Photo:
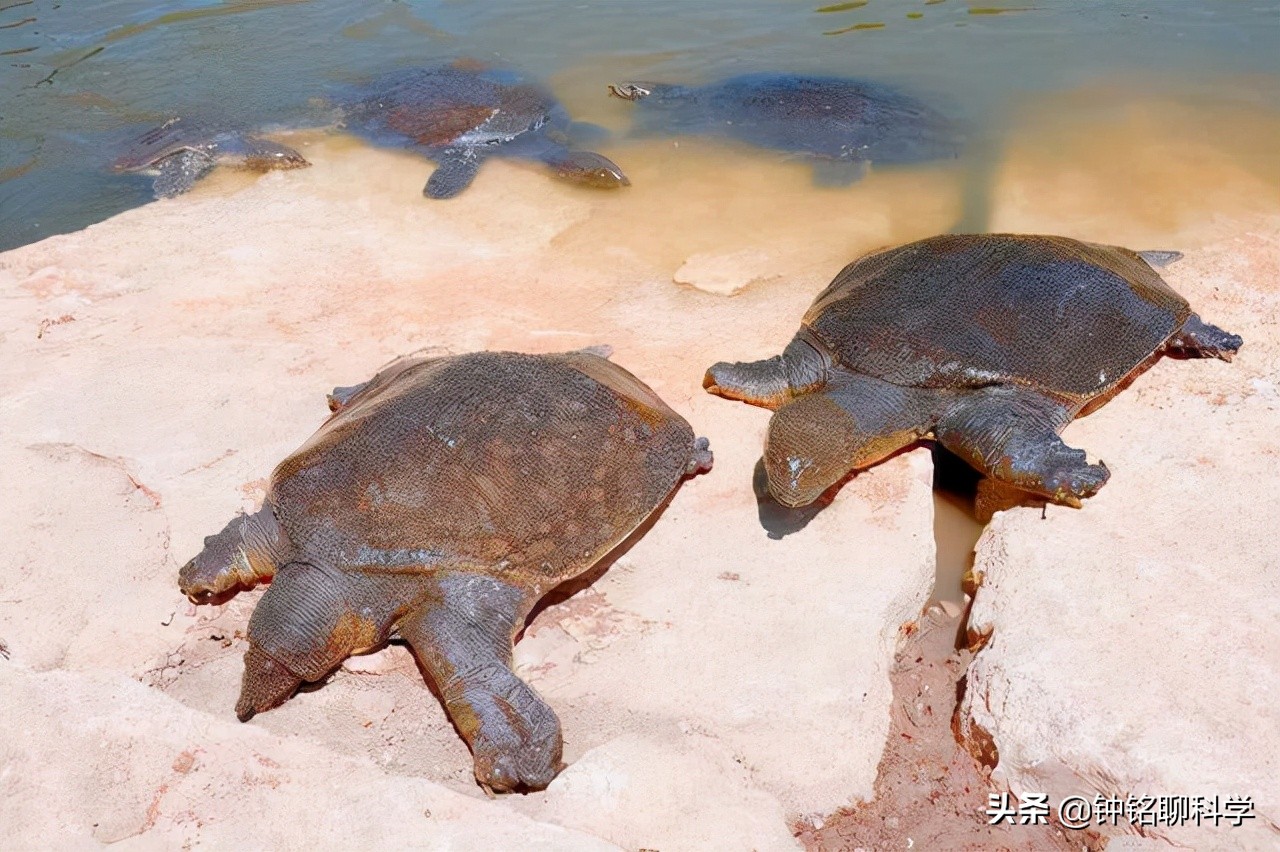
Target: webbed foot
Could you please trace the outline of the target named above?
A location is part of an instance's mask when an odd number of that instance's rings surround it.
[[[1078,508],[1108,481],[1110,474],[1105,464],[1088,464],[1085,451],[1067,446],[1057,432],[1071,421],[1074,412],[1055,401],[1030,390],[1010,387],[992,387],[970,393],[941,419],[934,431],[939,442],[980,472],[1022,490],[1043,496],[1056,503]]]
[[[450,150],[441,155],[436,169],[430,177],[424,188],[423,193],[425,197],[436,199],[447,199],[455,197],[469,187],[474,180],[482,161],[474,152],[467,150]]]

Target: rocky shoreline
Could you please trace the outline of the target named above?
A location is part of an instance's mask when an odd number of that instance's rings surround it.
[[[420,199],[421,161],[332,139],[302,139],[315,168],[251,180],[217,173],[194,193],[0,255],[0,424],[8,506],[0,526],[11,546],[0,576],[1,703],[0,824],[52,845],[296,845],[301,824],[335,845],[572,848],[794,848],[834,811],[873,799],[895,699],[890,676],[903,630],[922,616],[935,578],[930,452],[916,449],[855,478],[804,530],[774,541],[760,528],[751,481],[769,412],[708,397],[699,381],[711,361],[772,355],[830,274],[859,252],[945,230],[959,203],[944,171],[875,175],[837,201],[855,211],[839,234],[820,228],[834,197],[803,186],[756,225],[736,217],[685,237],[658,238],[664,196],[726,191],[687,161],[664,176],[637,167],[628,203],[549,183],[540,173],[494,162],[465,196],[441,206]],[[1112,464],[1113,481],[1083,509],[1003,511],[982,535],[969,631],[976,648],[955,724],[973,751],[987,754],[994,790],[1051,795],[1252,796],[1255,817],[1239,828],[1196,826],[1124,836],[1119,842],[1262,848],[1275,842],[1280,820],[1280,719],[1274,710],[1280,675],[1275,503],[1280,270],[1280,199],[1246,185],[1249,204],[1211,218],[1140,216],[1093,184],[1045,186],[1030,148],[1013,144],[997,185],[993,230],[1048,231],[1188,254],[1165,277],[1196,306],[1247,341],[1236,361],[1159,363],[1068,435]],[[568,767],[546,792],[487,800],[471,779],[471,760],[403,646],[351,660],[322,686],[243,726],[232,715],[252,593],[215,608],[191,608],[176,590],[176,570],[233,511],[257,507],[265,475],[321,422],[328,388],[363,381],[389,358],[414,351],[563,350],[602,343],[712,441],[715,473],[686,483],[651,529],[585,588],[540,610],[516,648],[518,671],[554,703],[564,724]],[[738,192],[779,176],[719,157]],[[1035,202],[1054,194],[1060,215]]]

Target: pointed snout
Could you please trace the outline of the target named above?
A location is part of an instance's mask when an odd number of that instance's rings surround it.
[[[187,562],[179,571],[179,589],[193,604],[206,604],[215,597],[220,590],[216,588],[218,578],[216,572],[212,572],[202,569],[199,556]]]

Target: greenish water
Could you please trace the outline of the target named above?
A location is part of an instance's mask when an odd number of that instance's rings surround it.
[[[852,76],[896,84],[969,124],[976,151],[999,139],[1008,105],[1121,77],[1164,97],[1211,98],[1269,111],[1280,108],[1280,2],[1125,2],[877,0],[854,3],[687,0],[556,2],[552,0],[409,2],[405,0],[98,0],[0,0],[0,250],[83,227],[151,199],[149,183],[142,177],[110,174],[107,167],[129,136],[173,114],[210,114],[244,122],[290,125],[314,120],[313,98],[335,84],[357,81],[392,68],[466,57],[502,63],[548,81],[577,117],[624,128],[606,103],[605,83],[626,78],[700,82],[749,71],[778,70]],[[982,156],[973,156],[970,167],[981,180]]]

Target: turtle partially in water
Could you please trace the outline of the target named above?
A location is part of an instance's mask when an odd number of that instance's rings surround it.
[[[484,162],[493,155],[545,163],[561,179],[596,188],[615,188],[630,185],[619,166],[598,153],[573,148],[574,124],[553,95],[542,87],[523,81],[510,71],[483,68],[473,63],[457,63],[448,66],[411,69],[386,74],[341,103],[346,128],[380,145],[411,148],[436,161],[437,167],[422,190],[428,198],[452,198],[467,188]]]
[[[401,359],[361,386],[335,389],[328,399],[334,413],[305,444],[276,467],[262,509],[233,520],[180,570],[179,587],[195,603],[209,602],[269,579],[272,583],[250,619],[242,689],[235,711],[242,721],[286,701],[302,683],[320,680],[350,655],[380,646],[395,634],[406,640],[443,699],[447,712],[473,751],[476,777],[487,789],[543,788],[561,766],[561,730],[554,712],[511,670],[513,642],[534,604],[555,586],[588,570],[654,513],[685,477],[709,469],[713,460],[706,439],[696,439],[690,425],[638,379],[593,350],[548,355],[489,351],[449,357]]]
[[[309,166],[309,162],[296,150],[256,134],[230,130],[188,118],[174,117],[135,140],[124,154],[115,161],[113,168],[120,172],[140,172],[154,175],[153,189],[157,198],[173,197],[189,191],[200,178],[216,166],[222,165],[262,172],[280,169],[294,169]]]
[[[870,254],[845,267],[809,308],[794,339],[780,356],[751,363],[715,363],[706,374],[703,386],[712,393],[773,409],[764,457],[769,493],[791,508],[810,504],[851,471],[869,466],[929,436],[989,478],[1057,503],[1078,507],[1107,482],[1109,470],[1063,442],[1058,434],[1081,412],[1101,404],[1162,353],[1231,360],[1242,338],[1202,321],[1153,268],[1177,258],[1173,252],[1144,252],[1050,236],[985,234],[941,236]]]
[[[635,134],[711,135],[736,139],[760,147],[801,155],[813,161],[815,182],[826,185],[844,185],[859,179],[870,164],[905,164],[958,157],[963,143],[954,123],[931,107],[888,86],[865,81],[832,77],[761,73],[738,76],[704,86],[684,86],[659,83],[628,82],[608,86],[613,95],[636,103]]]

